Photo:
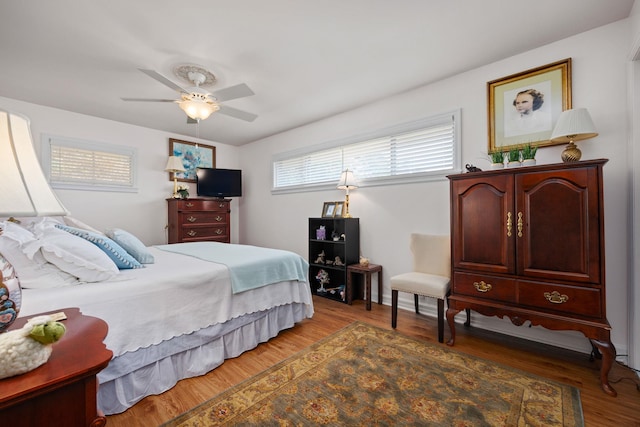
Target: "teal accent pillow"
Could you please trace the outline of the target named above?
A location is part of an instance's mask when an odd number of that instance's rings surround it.
[[[56,224],[55,227],[68,232],[74,235],[82,238],[92,243],[105,252],[108,257],[114,262],[119,269],[130,269],[141,268],[144,266],[139,262],[117,243],[106,236],[85,230],[60,224]]]
[[[151,264],[155,261],[154,257],[145,245],[134,235],[124,230],[116,228],[117,229],[111,229],[106,231],[106,235],[121,246],[138,261],[143,264]]]

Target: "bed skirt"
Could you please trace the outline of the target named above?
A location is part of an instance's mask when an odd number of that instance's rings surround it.
[[[127,353],[113,359],[105,369],[99,373],[98,408],[107,415],[121,413],[147,396],[163,393],[173,387],[179,380],[205,374],[219,366],[227,359],[235,357],[276,336],[280,331],[290,328],[307,317],[307,306],[302,303],[291,303],[260,312],[248,314],[195,332],[177,337],[152,346]]]

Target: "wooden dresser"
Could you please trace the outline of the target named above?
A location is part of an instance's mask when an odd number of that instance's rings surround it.
[[[188,199],[167,199],[168,207],[168,244],[198,241],[216,241],[230,244],[230,199],[196,198]]]
[[[597,355],[602,357],[600,376],[602,389],[615,397],[616,391],[609,385],[608,375],[616,354],[610,339],[610,327],[606,316],[604,217],[603,192],[603,167],[607,159],[460,174],[449,176],[451,196],[452,287],[447,317],[451,332],[450,346],[455,342],[455,314],[467,308],[488,316],[508,317],[518,327],[526,322],[553,330],[574,330],[582,332],[590,340]]]
[[[56,311],[63,311],[67,316],[67,320],[62,321],[66,328],[65,335],[58,342],[53,344],[52,354],[46,363],[31,371],[24,374],[0,380],[0,423],[4,426],[44,427],[49,426],[83,426],[100,427],[106,425],[106,418],[98,413],[96,396],[98,384],[96,375],[107,366],[113,353],[105,347],[103,341],[108,331],[107,324],[100,319],[82,315],[77,308],[65,308]],[[28,317],[19,317],[10,329],[21,328],[26,322]]]

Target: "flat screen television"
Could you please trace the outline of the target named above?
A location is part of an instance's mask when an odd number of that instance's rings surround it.
[[[197,195],[203,197],[214,197],[218,198],[235,197],[242,197],[242,183],[241,170],[212,168],[198,168],[196,171]]]

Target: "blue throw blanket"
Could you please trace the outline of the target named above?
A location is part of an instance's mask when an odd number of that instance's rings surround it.
[[[264,286],[270,284],[288,280],[307,281],[308,264],[305,259],[294,253],[287,251],[246,245],[242,245],[213,242],[192,242],[155,246],[161,250],[192,256],[201,259],[226,265],[229,269],[231,280],[232,290],[234,294]]]

